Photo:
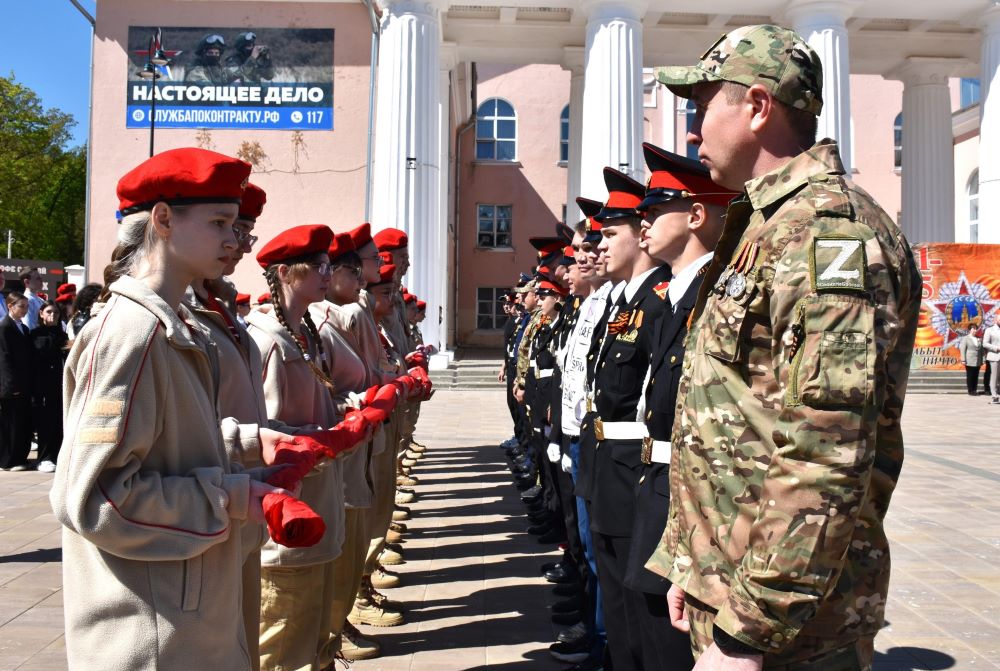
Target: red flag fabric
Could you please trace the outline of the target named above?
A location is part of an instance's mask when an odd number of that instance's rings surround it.
[[[288,547],[310,547],[319,542],[327,529],[324,520],[304,502],[284,493],[268,493],[263,500],[263,509],[270,536],[275,542]]]

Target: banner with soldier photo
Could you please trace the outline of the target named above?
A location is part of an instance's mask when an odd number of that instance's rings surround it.
[[[129,30],[126,127],[148,129],[154,109],[156,128],[333,130],[333,79],[334,29],[264,28],[192,28],[131,26]]]
[[[914,245],[914,253],[922,278],[922,302],[911,368],[923,370],[965,370],[958,349],[962,337],[972,330],[980,332],[1000,318],[1000,245],[976,244],[933,243]]]

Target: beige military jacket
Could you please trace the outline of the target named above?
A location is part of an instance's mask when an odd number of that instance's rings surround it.
[[[768,660],[796,659],[797,634],[848,642],[876,633],[882,625],[889,577],[889,549],[882,523],[902,464],[903,447],[900,421],[919,309],[920,279],[908,245],[900,230],[866,193],[846,178],[835,144],[827,139],[789,161],[783,168],[748,182],[745,195],[729,206],[725,229],[692,315],[673,431],[670,516],[661,544],[646,566],[718,612],[715,624],[741,641],[770,653]]]
[[[294,426],[316,425],[322,428],[330,428],[339,422],[331,394],[315,375],[296,344],[271,311],[256,310],[248,315],[249,333],[256,342],[262,361],[264,391],[268,416]],[[262,550],[262,566],[302,566],[319,564],[339,557],[344,539],[345,497],[342,458],[332,462],[324,461],[303,479],[300,497],[322,516],[326,524],[326,533],[315,546],[303,548],[289,548],[269,541]],[[315,343],[307,335],[308,351],[318,366],[318,351]]]
[[[76,339],[65,368],[66,431],[50,498],[54,513],[63,525],[63,580],[68,668],[149,670],[190,668],[193,659],[205,669],[241,671],[251,667],[241,613],[241,578],[244,555],[240,532],[248,513],[250,475],[229,459],[230,450],[257,451],[257,424],[243,425],[225,419],[222,432],[215,407],[219,384],[218,360],[208,335],[183,305],[175,312],[144,284],[126,276],[111,285],[112,298]]]

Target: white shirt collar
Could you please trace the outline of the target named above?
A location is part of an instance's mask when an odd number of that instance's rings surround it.
[[[614,305],[618,300],[622,293],[626,289],[627,282],[623,281],[618,283],[613,286],[608,297],[608,300],[611,305]]]
[[[712,260],[714,252],[709,252],[691,263],[673,277],[670,282],[667,293],[672,306],[675,311],[677,304],[684,296],[698,272],[703,266]]]
[[[640,287],[647,278],[653,273],[658,270],[661,266],[654,266],[643,273],[639,276],[628,281],[624,289],[624,293],[626,302],[631,302]]]

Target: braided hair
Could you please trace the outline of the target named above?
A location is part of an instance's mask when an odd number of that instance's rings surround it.
[[[281,300],[283,293],[282,287],[278,274],[278,264],[271,264],[264,273],[272,298],[272,305],[277,320],[288,333],[299,349],[314,375],[331,393],[335,392],[335,386],[330,376],[330,370],[327,360],[325,349],[319,336],[318,330],[307,309],[302,318],[302,322],[315,343],[319,352],[320,366],[317,366],[308,350],[307,346],[296,335],[287,322]]]

